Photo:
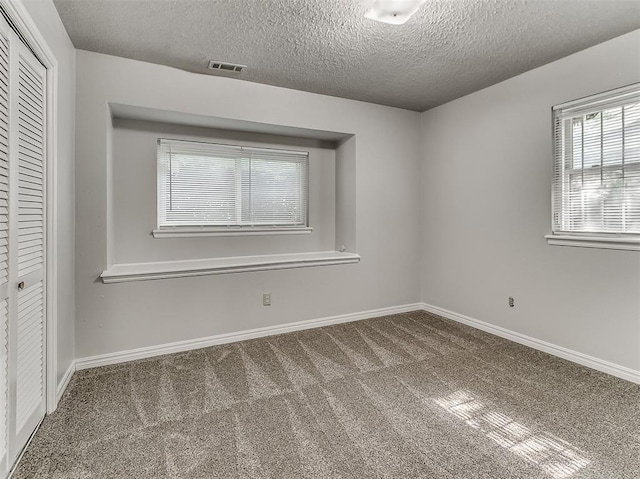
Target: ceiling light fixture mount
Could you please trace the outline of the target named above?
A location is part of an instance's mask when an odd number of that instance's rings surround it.
[[[375,1],[364,17],[377,21],[394,25],[400,25],[406,23],[412,15],[416,13],[420,6],[427,0],[375,0]]]

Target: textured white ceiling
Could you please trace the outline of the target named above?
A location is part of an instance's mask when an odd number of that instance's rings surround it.
[[[401,26],[382,24],[363,17],[373,0],[53,0],[76,48],[172,66],[196,72],[229,76],[224,73],[211,73],[206,67],[210,59],[246,64],[248,68],[236,77],[245,80],[422,111],[640,27],[640,0],[428,0],[409,22]]]

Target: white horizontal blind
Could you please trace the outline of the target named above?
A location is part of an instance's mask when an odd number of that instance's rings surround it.
[[[554,108],[554,148],[555,158],[553,194],[553,231],[560,233],[585,233],[640,234],[640,87],[605,95],[599,95],[575,105]]]
[[[246,147],[178,140],[159,139],[158,144],[158,227],[198,226],[227,227],[276,226],[307,226],[308,152]]]

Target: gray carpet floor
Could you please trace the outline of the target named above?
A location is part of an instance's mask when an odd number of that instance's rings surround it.
[[[15,472],[14,478],[414,478],[552,478],[640,479],[640,386],[583,367],[420,311],[208,348],[76,373],[56,412],[46,418]]]

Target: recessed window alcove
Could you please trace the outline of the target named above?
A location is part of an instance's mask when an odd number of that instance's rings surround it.
[[[100,276],[105,283],[172,278],[216,274],[356,263],[360,260],[355,235],[355,193],[356,183],[355,160],[356,138],[353,134],[315,130],[158,110],[111,103],[107,135],[108,195],[108,230],[109,266]],[[308,195],[309,227],[304,235],[260,230],[211,234],[196,227],[185,233],[161,235],[153,233],[157,225],[157,144],[159,137],[255,147],[284,148],[309,152]]]

